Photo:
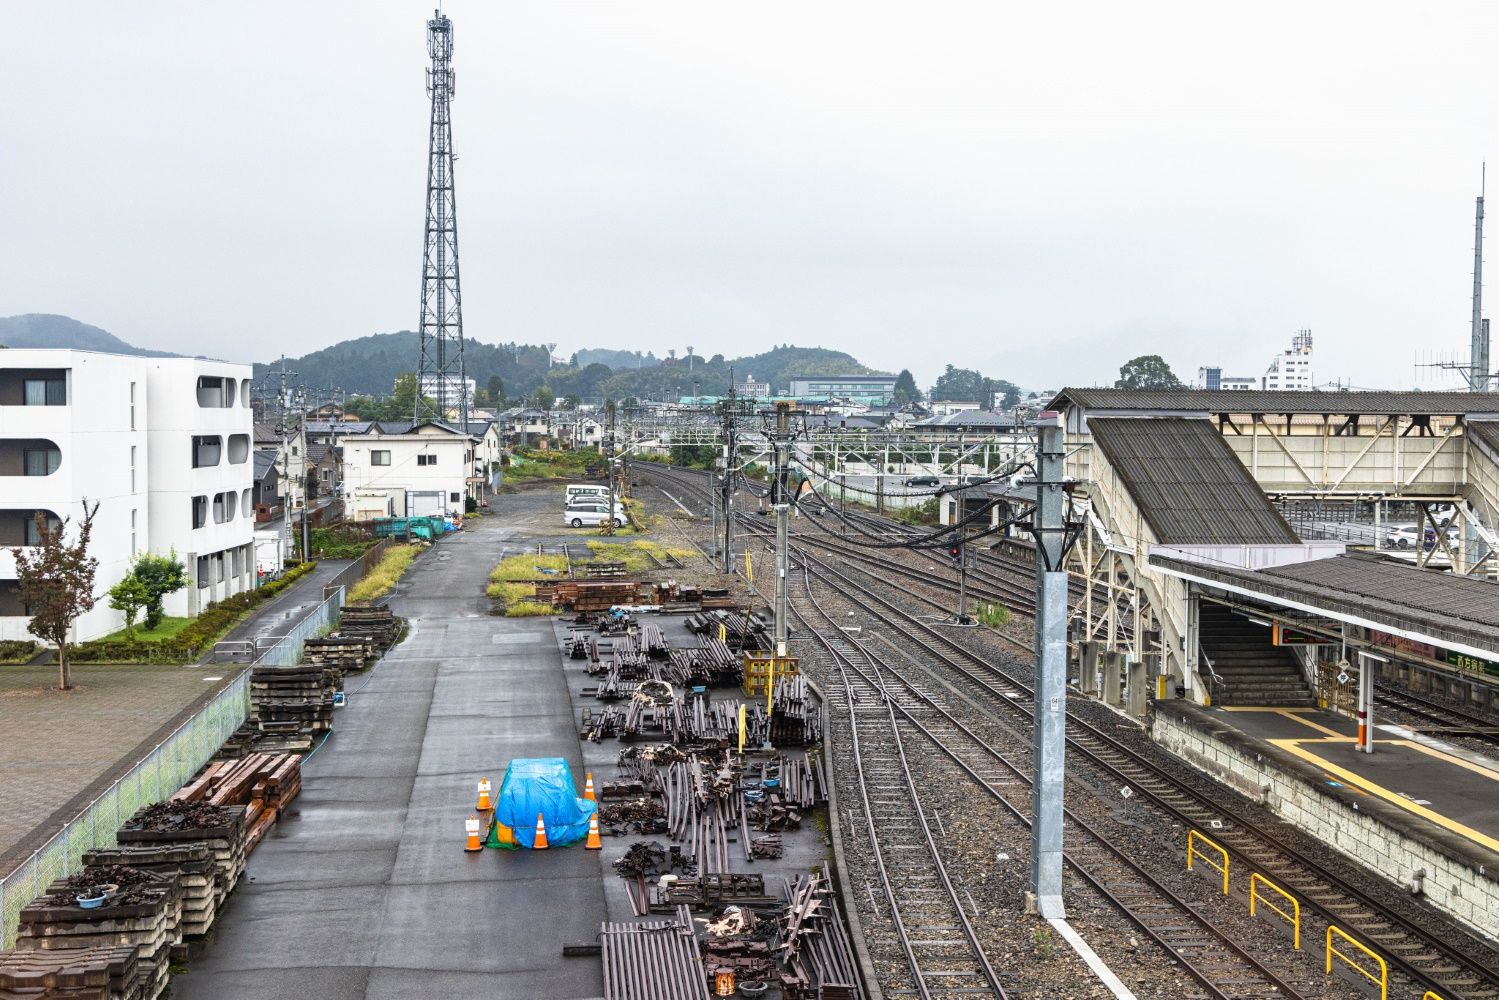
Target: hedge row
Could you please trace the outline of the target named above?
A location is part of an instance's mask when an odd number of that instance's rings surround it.
[[[173,637],[158,641],[96,640],[71,646],[69,652],[70,661],[81,663],[189,663],[194,661],[257,604],[272,598],[315,569],[316,563],[309,562],[293,567],[281,577],[254,590],[246,591],[209,605],[200,615]]]

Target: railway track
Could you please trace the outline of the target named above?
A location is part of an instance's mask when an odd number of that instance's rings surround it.
[[[888,716],[895,749],[884,749],[884,758],[898,753],[908,782],[911,778],[905,746],[914,739],[935,748],[981,793],[1001,806],[1018,824],[1028,827],[1029,774],[865,645],[848,642],[837,619],[814,594],[813,580],[821,578],[809,560],[803,563],[803,587],[808,605],[821,623],[810,622],[798,609],[794,613],[821,648],[820,659],[842,678],[855,733],[854,752],[863,786],[864,757],[870,752],[857,739],[859,713]],[[1239,945],[1160,880],[1111,844],[1109,836],[1067,809],[1066,816],[1072,836],[1065,861],[1099,895],[1126,914],[1145,934],[1183,967],[1211,1000],[1262,1000],[1267,997],[1304,998],[1321,995],[1321,984],[1309,995]],[[865,820],[870,833],[889,824],[905,829],[903,817],[882,805],[878,824],[866,795]],[[951,881],[944,875],[945,888],[961,913]],[[934,852],[929,823],[922,817],[921,827]]]

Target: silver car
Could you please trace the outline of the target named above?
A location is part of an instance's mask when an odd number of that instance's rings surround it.
[[[563,515],[563,523],[574,528],[602,526],[609,518],[609,505],[605,502],[598,503],[581,503],[567,505]],[[615,504],[613,522],[616,527],[623,527],[625,523],[623,507]]]

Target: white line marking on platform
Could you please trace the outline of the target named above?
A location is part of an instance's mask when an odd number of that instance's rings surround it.
[[[1064,918],[1049,918],[1048,923],[1056,929],[1104,985],[1120,1000],[1136,1000],[1135,995],[1103,961],[1091,947],[1070,925]]]

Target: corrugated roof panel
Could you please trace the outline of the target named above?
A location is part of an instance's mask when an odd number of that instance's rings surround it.
[[[1089,421],[1093,439],[1126,486],[1157,540],[1166,544],[1294,544],[1300,540],[1208,420],[1183,418],[1132,419],[1126,418],[1096,418]]]
[[[1452,415],[1475,413],[1499,414],[1499,393],[1287,390],[1249,391],[1185,389],[1169,390],[1133,390],[1102,387],[1098,388],[1065,388],[1047,405],[1055,410],[1069,403],[1093,410],[1149,410],[1183,412],[1274,413],[1346,413]]]

